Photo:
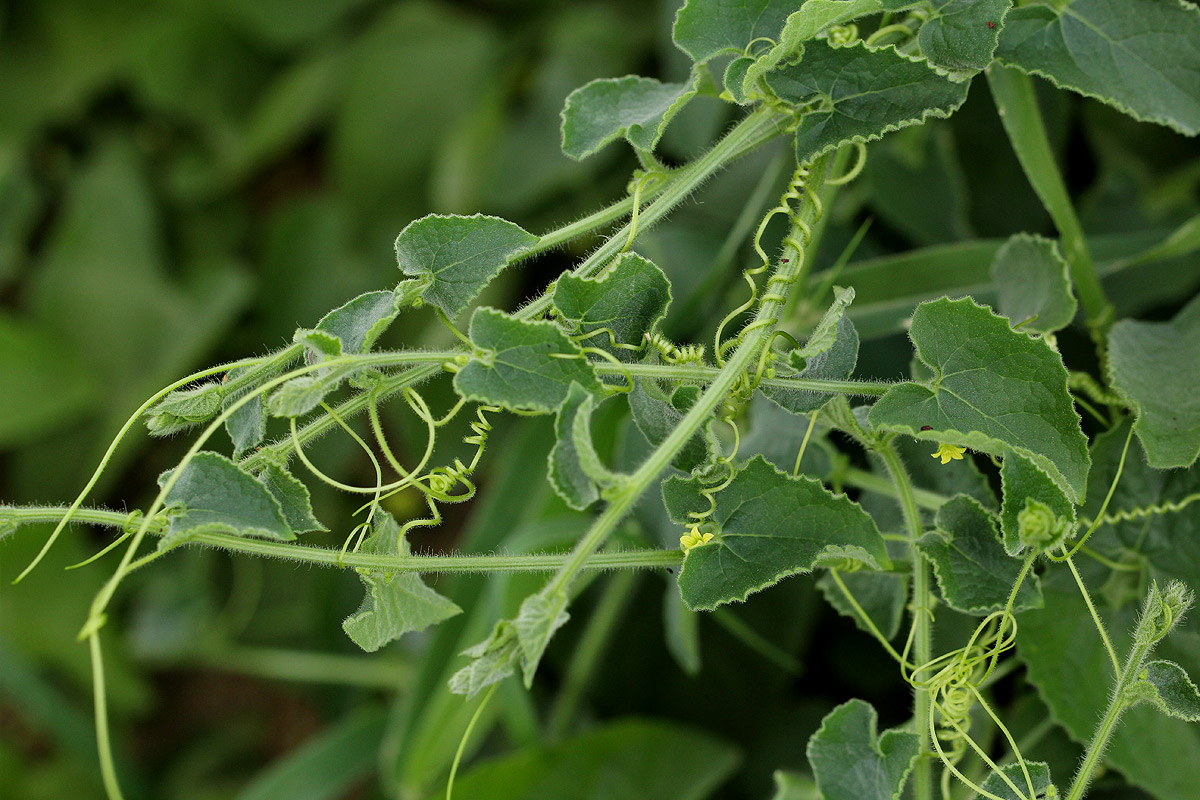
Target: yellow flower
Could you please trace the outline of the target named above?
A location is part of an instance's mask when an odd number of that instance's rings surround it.
[[[713,540],[714,537],[712,533],[701,533],[694,524],[680,539],[680,544],[681,548],[685,554],[694,547],[705,544]]]
[[[960,446],[944,443],[940,443],[938,449],[930,456],[934,459],[940,458],[943,465],[948,463],[951,460],[962,460],[965,448]]]

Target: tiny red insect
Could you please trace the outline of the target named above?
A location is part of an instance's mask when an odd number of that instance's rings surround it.
[[[922,426],[921,425],[921,431],[925,431],[932,430],[932,426],[926,425]]]
[[[989,29],[993,29],[996,27],[994,22],[989,21],[986,23],[989,28]]]
[[[781,258],[780,261],[781,263],[785,263],[789,262],[790,259],[785,258]]]

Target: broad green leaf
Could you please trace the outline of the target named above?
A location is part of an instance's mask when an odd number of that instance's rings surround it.
[[[921,26],[918,38],[922,53],[938,70],[944,70],[954,79],[965,80],[988,66],[996,49],[1004,18],[1011,5],[1011,0],[932,0],[933,15]]]
[[[907,776],[920,749],[920,739],[916,734],[898,729],[877,733],[878,714],[869,703],[856,699],[838,706],[823,719],[820,729],[810,738],[806,751],[818,787],[824,800],[895,800],[899,797]]]
[[[716,538],[687,551],[678,583],[685,603],[693,610],[710,610],[726,603],[745,600],[748,595],[772,585],[786,577],[822,566],[839,565],[847,559],[858,561],[875,570],[891,566],[883,540],[872,520],[857,504],[842,495],[833,495],[818,481],[804,477],[790,477],[758,456],[737,471],[731,482],[715,495],[715,508],[709,520]],[[675,476],[663,483],[663,497],[671,517],[681,525],[690,524],[689,512],[704,512],[709,502],[701,492],[707,486],[701,478],[682,479]]]
[[[803,56],[805,43],[829,28],[849,21],[860,16],[882,11],[881,0],[806,0],[799,9],[788,16],[779,37],[779,42],[743,70],[742,84],[736,93],[751,97],[757,90],[757,85],[764,75],[778,67],[781,63],[794,64]],[[729,84],[727,71],[726,87],[733,91]]]
[[[483,762],[459,778],[453,790],[456,800],[672,800],[696,800],[710,796],[733,772],[739,760],[736,748],[706,733],[666,722],[646,720],[622,720],[595,727],[578,736],[546,748],[529,748]]]
[[[961,493],[973,498],[990,511],[996,511],[999,505],[988,479],[971,459],[956,460],[943,465],[938,458],[933,457],[934,446],[927,442],[916,441],[904,436],[893,442],[915,486],[950,497]],[[881,472],[886,475],[886,467]],[[879,467],[884,466],[880,460]]]
[[[857,363],[859,340],[852,322],[844,315],[854,296],[854,289],[837,289],[834,302],[811,334],[805,345],[792,351],[787,358],[776,362],[776,377],[842,380],[851,375]],[[782,407],[796,414],[815,411],[831,397],[829,393],[804,390],[762,387],[763,394]]]
[[[876,428],[902,432],[919,439],[959,445],[1002,457],[1011,448],[1047,471],[1073,502],[1083,499],[1090,464],[1085,437],[1067,389],[1067,375],[1060,356],[1043,341],[1013,330],[1006,319],[969,299],[942,299],[921,304],[914,314],[910,335],[920,360],[935,372],[931,384],[902,383],[889,390],[873,407],[868,418]]]
[[[599,395],[601,388],[593,370],[581,350],[552,323],[523,321],[497,310],[485,307],[477,309],[470,318],[469,337],[478,351],[472,355],[470,362],[454,376],[454,388],[466,399],[499,405],[512,410],[531,410],[547,413],[557,409],[567,397],[572,382],[578,383],[586,392]]]
[[[1013,325],[1025,330],[1045,333],[1056,331],[1070,324],[1077,310],[1077,302],[1072,292],[1068,266],[1059,252],[1056,242],[1036,235],[1016,234],[1008,239],[997,253],[991,267],[991,274],[996,284],[998,313],[1008,317]]]
[[[567,98],[562,114],[562,150],[570,158],[581,160],[595,153],[611,142],[623,137],[636,149],[652,152],[672,119],[696,94],[696,76],[685,83],[662,83],[654,79],[630,75],[621,78],[597,79],[573,91]]]
[[[237,796],[236,800],[333,800],[343,797],[372,772],[376,764],[378,745],[384,734],[386,715],[383,710],[374,706],[366,706],[352,712],[311,737],[259,772]]]
[[[570,616],[566,609],[569,599],[565,591],[550,593],[542,591],[529,596],[522,603],[514,624],[521,653],[520,659],[525,686],[530,689],[538,665],[551,638],[558,629],[565,625]]]
[[[1044,608],[1019,615],[1018,652],[1027,667],[1027,675],[1055,719],[1076,742],[1088,743],[1110,699],[1113,671],[1091,616],[1069,571],[1059,568],[1043,576]],[[1200,733],[1194,724],[1166,717],[1157,709],[1144,704],[1125,711],[1105,753],[1105,762],[1158,800],[1192,800],[1200,780]],[[1127,652],[1137,613],[1136,605],[1127,605],[1115,611],[1103,603],[1097,607],[1119,657]],[[1090,590],[1099,585],[1106,571],[1090,570],[1085,562],[1077,563]]]
[[[315,330],[336,337],[340,344],[340,354],[357,354],[369,351],[377,339],[398,315],[397,294],[393,291],[375,291],[362,294],[324,316],[318,323]]]
[[[1040,550],[1052,548],[1062,543],[1074,533],[1076,517],[1075,506],[1047,473],[1031,461],[1014,452],[1005,457],[1001,468],[1002,500],[1000,516],[1004,547],[1008,555],[1017,556],[1031,547]]]
[[[616,258],[610,267],[598,278],[580,278],[566,272],[555,281],[553,298],[554,306],[560,316],[570,322],[577,333],[588,335],[588,343],[603,346],[611,342],[608,336],[596,332],[607,329],[615,343],[631,346],[642,346],[644,334],[654,329],[655,325],[664,318],[671,299],[670,284],[660,268],[635,253],[624,253]]]
[[[1151,704],[1168,716],[1191,722],[1200,721],[1200,692],[1185,671],[1176,663],[1164,660],[1156,660],[1147,663],[1130,690],[1134,697]]]
[[[408,632],[423,630],[462,612],[456,604],[425,585],[418,574],[359,569],[358,573],[367,591],[360,609],[344,620],[342,626],[349,638],[365,651],[374,652]],[[373,521],[374,531],[363,545],[362,551],[374,555],[405,556],[410,554],[408,543],[400,536],[400,527],[389,513],[378,511]]]
[[[996,517],[971,498],[960,494],[941,507],[936,514],[937,530],[926,534],[917,543],[920,551],[931,560],[943,598],[951,607],[969,614],[984,615],[1004,609],[1011,591],[1021,571],[1021,562],[1009,556],[1000,541]],[[1042,602],[1036,575],[1031,574],[1026,577],[1016,595],[1013,610],[1041,607]]]
[[[1186,135],[1200,134],[1200,8],[1177,0],[1059,0],[1053,4],[1030,3],[1014,9],[1006,19],[996,57],[1002,62],[1048,79],[1056,85],[1098,99],[1139,120],[1157,122]]]
[[[924,60],[900,54],[892,47],[869,49],[862,44],[834,46],[815,40],[806,46],[803,60],[797,65],[784,67],[766,75],[766,82],[779,98],[794,106],[814,108],[802,116],[796,135],[797,162],[804,163],[847,142],[867,142],[881,139],[885,133],[924,122],[930,117],[946,118],[966,100],[966,84],[957,83],[933,71]]]
[[[292,531],[298,534],[316,531],[325,531],[329,529],[322,524],[314,516],[309,492],[306,486],[289,472],[281,467],[268,463],[256,476],[279,503],[288,525]]]
[[[170,435],[207,421],[213,417],[220,408],[224,397],[223,387],[217,382],[207,382],[198,386],[186,389],[179,389],[170,393],[146,412],[146,425],[151,435],[162,436]]]
[[[678,425],[686,412],[686,407],[680,408],[664,395],[657,382],[650,380],[635,380],[633,388],[627,395],[632,417],[638,429],[653,446],[659,446]],[[672,465],[681,470],[690,471],[705,463],[709,458],[712,449],[703,429],[695,432],[688,440],[673,461]]]
[[[1134,428],[1145,449],[1149,465],[1159,468],[1189,467],[1200,454],[1200,297],[1196,297],[1169,322],[1157,323],[1123,320],[1114,325],[1109,334],[1109,375],[1112,386],[1132,404],[1138,418]]]
[[[839,572],[839,576],[860,608],[865,612],[874,626],[889,640],[894,638],[899,630],[908,601],[908,576],[903,574],[859,571],[855,572]],[[858,629],[868,632],[872,631],[829,573],[821,577],[816,584],[828,603],[840,614],[853,619]]]
[[[592,444],[589,421],[594,408],[594,397],[576,383],[572,383],[568,394],[557,412],[555,427],[556,442],[549,456],[549,480],[557,494],[572,508],[582,510],[599,498],[599,483],[603,482],[607,473]]]
[[[1010,764],[1003,767],[1000,771],[1019,789],[1019,793],[1013,791],[1006,781],[994,772],[989,772],[981,787],[995,796],[1007,800],[1027,800],[1031,797],[1044,797],[1046,791],[1051,784],[1050,771],[1048,765],[1042,762],[1025,761],[1029,777],[1028,782],[1020,764]],[[1034,793],[1030,794],[1029,783],[1032,783]]]
[[[166,506],[180,506],[179,512],[171,517],[169,529],[158,545],[159,550],[164,550],[186,541],[189,535],[204,532],[216,532],[286,541],[296,539],[295,534],[288,525],[279,503],[264,485],[225,457],[214,452],[199,452],[183,468],[165,500]],[[163,473],[159,478],[159,485],[164,486],[174,470]]]
[[[753,40],[761,37],[776,40],[786,19],[796,7],[795,0],[687,0],[676,15],[673,30],[673,40],[694,62],[703,63],[722,53],[740,53]]]
[[[470,663],[453,674],[448,682],[451,693],[472,696],[483,689],[506,678],[514,673],[520,659],[521,651],[514,622],[500,619],[486,639],[461,653],[471,659]]]
[[[525,231],[514,223],[498,218],[476,214],[470,217],[451,215],[430,215],[410,223],[395,240],[395,250],[400,270],[406,275],[423,279],[428,282],[422,294],[424,300],[440,308],[450,317],[455,317],[472,303],[486,285],[502,270],[538,241],[538,237]]]

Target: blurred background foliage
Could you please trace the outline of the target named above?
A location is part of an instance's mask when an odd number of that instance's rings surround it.
[[[353,295],[397,282],[391,241],[409,221],[430,212],[497,214],[540,233],[622,196],[635,160],[616,146],[580,165],[559,153],[558,115],[567,92],[591,79],[633,73],[680,80],[688,65],[669,40],[676,0],[446,0],[33,0],[0,4],[0,501],[60,503],[74,496],[120,423],[148,394],[194,369],[274,348]],[[123,775],[131,798],[419,798],[438,795],[472,707],[443,688],[458,651],[483,637],[541,578],[437,579],[467,613],[370,658],[356,651],[339,626],[362,596],[356,576],[186,550],[135,576],[108,631],[109,693]],[[872,642],[824,608],[810,580],[799,578],[708,618],[683,613],[668,575],[600,576],[584,593],[528,696],[509,680],[485,714],[469,751],[500,757],[466,773],[456,797],[569,797],[589,780],[617,787],[604,797],[675,797],[768,797],[774,768],[803,769],[806,739],[835,701],[851,693],[872,701],[890,726],[905,718],[909,695],[890,669],[862,669],[881,657]],[[968,289],[987,299],[988,265],[1002,237],[1017,231],[1053,233],[1006,142],[982,80],[953,120],[901,132],[872,147],[866,176],[841,193],[817,265],[830,266],[864,220],[874,221],[841,280],[859,290],[854,319],[865,340],[859,374],[886,378],[906,372],[911,353],[900,330],[917,300]],[[8,586],[47,531],[32,527],[0,542],[0,796],[32,800],[99,797],[86,650],[74,638],[106,563],[63,573],[103,542],[94,532],[76,528],[24,584]],[[1196,254],[1142,268],[1121,259],[1150,245],[1199,210],[1200,152],[1197,143],[1041,85],[1043,110],[1120,312],[1165,318],[1200,285]],[[675,299],[668,334],[698,337],[742,289],[745,227],[772,204],[788,174],[783,143],[734,166],[637,245],[672,277]],[[413,542],[419,549],[544,550],[568,546],[583,522],[549,493],[540,470],[552,436],[545,419],[498,429],[485,461],[482,498]],[[183,442],[134,438],[122,448],[93,499],[112,508],[144,504],[157,474],[180,455]],[[662,156],[677,164],[701,152],[733,116],[725,104],[699,97],[669,129]],[[484,301],[511,308],[541,288],[595,242],[580,241],[494,283]],[[317,490],[317,514],[334,530],[315,542],[336,545],[353,524],[349,502]],[[328,438],[314,456],[338,475],[369,477],[351,443]],[[418,314],[390,333],[390,345],[443,343],[446,333]],[[651,501],[623,531],[627,541],[672,541]],[[639,450],[615,417],[597,433],[618,460]],[[423,445],[399,412],[387,420],[404,448]],[[1066,739],[1054,744],[1067,771],[1075,754]],[[793,321],[798,329],[820,309],[799,307]]]

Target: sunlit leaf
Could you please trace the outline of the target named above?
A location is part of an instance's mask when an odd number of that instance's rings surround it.
[[[179,474],[165,500],[167,507],[178,506],[178,511],[171,518],[167,534],[159,541],[159,550],[167,549],[185,541],[189,534],[215,532],[280,540],[292,540],[297,537],[288,525],[279,503],[265,485],[220,454],[211,452],[199,452],[187,463]],[[163,486],[173,474],[174,469],[159,476],[159,485]]]

